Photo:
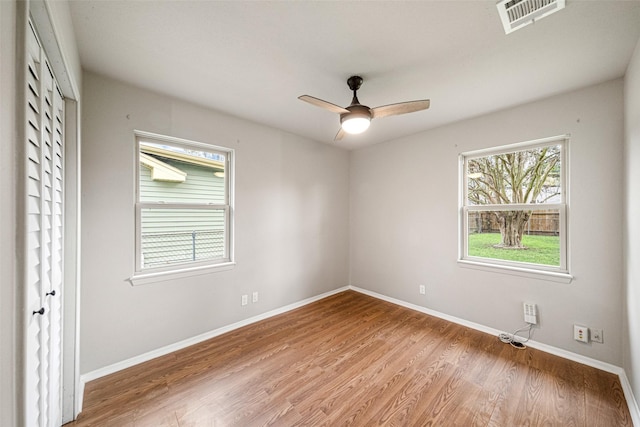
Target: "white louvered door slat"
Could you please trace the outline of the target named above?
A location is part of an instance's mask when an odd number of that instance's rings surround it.
[[[62,290],[63,224],[63,162],[64,102],[45,54],[31,25],[27,41],[27,66],[25,70],[26,132],[26,264],[27,332],[25,348],[25,423],[29,426],[47,427],[61,425],[62,331],[62,311],[60,294]]]

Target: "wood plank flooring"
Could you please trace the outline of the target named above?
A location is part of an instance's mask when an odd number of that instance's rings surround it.
[[[85,390],[84,409],[78,420],[66,426],[344,426],[516,426],[633,426],[618,376],[529,348],[520,350],[499,341],[496,337],[351,291],[347,291],[283,314],[220,336],[202,343],[88,383]]]

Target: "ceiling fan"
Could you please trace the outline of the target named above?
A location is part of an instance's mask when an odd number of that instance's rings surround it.
[[[351,76],[347,81],[348,86],[353,92],[353,99],[349,106],[344,108],[329,102],[307,95],[298,96],[298,99],[333,112],[340,114],[340,119],[341,127],[333,140],[339,140],[343,138],[345,133],[354,134],[358,134],[367,130],[372,119],[409,113],[418,111],[428,109],[430,105],[430,100],[418,100],[386,105],[373,108],[360,104],[357,95],[357,91],[361,86],[363,82],[363,78],[359,76]]]

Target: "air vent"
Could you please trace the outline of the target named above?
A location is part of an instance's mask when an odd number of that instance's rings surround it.
[[[506,35],[533,22],[560,10],[565,7],[565,0],[502,0],[497,3],[498,10]]]

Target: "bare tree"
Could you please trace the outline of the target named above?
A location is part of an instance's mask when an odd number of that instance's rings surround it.
[[[468,160],[468,198],[470,203],[477,205],[523,204],[543,203],[559,193],[560,146],[555,146],[544,147],[472,159]],[[531,210],[506,210],[493,212],[497,218],[502,238],[501,244],[496,246],[507,248],[525,248],[522,244],[522,237],[531,214]]]

